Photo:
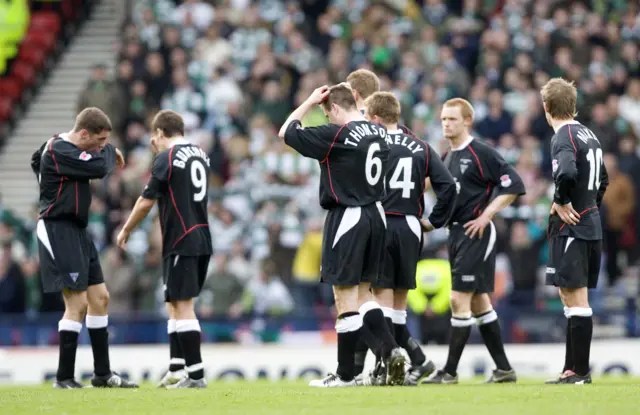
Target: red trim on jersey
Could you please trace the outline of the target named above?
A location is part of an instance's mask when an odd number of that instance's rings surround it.
[[[44,216],[48,216],[48,214],[59,198],[62,190],[63,184],[65,178],[64,177],[60,177],[60,181],[56,198],[49,206],[46,211],[45,210]],[[49,152],[51,155],[55,165],[56,169],[57,172],[60,173],[58,164],[54,154],[52,151],[53,142],[59,137],[55,136],[53,140],[50,141],[49,146]]]
[[[403,213],[400,213],[396,212],[384,211],[385,215],[391,215],[404,216],[408,216]]]
[[[425,142],[419,138],[414,135],[413,134],[413,138],[417,140],[423,144],[426,155],[425,162],[425,175],[428,175],[429,162],[429,158],[430,154],[429,148]],[[419,202],[418,201],[419,207],[419,212],[418,217],[422,217],[422,209],[424,197],[425,189],[425,184],[427,176],[422,181],[422,187],[421,196]]]
[[[596,209],[597,209],[597,206],[595,206],[586,209],[579,213],[579,216],[581,216],[585,213],[591,210]],[[559,231],[562,231],[566,225],[566,223],[564,223],[560,226]]]
[[[568,127],[569,135],[570,140],[574,149],[574,154],[577,155],[577,148],[573,139],[571,129],[571,125],[569,124],[566,126]]]
[[[472,141],[467,146],[476,160],[482,179],[486,181],[482,167],[478,155],[472,147]],[[482,212],[480,209],[482,202],[481,200],[474,208],[473,213],[479,216]],[[488,197],[490,196],[492,188],[491,184],[487,182],[487,188],[485,192],[485,196]]]
[[[172,165],[171,161],[172,157],[172,153],[174,148],[174,146],[172,146],[169,151],[168,158],[169,167],[169,171],[167,181],[169,181],[171,177],[172,173]]]
[[[347,124],[343,124],[339,129],[335,135],[333,139],[329,149],[324,159],[320,162],[321,164],[326,163],[327,167],[329,182],[330,188],[333,195],[337,203],[339,203],[339,200],[337,196],[333,187],[332,179],[331,175],[329,159],[329,156],[334,145],[339,135],[342,130]]]
[[[76,213],[75,211],[76,217],[78,214],[78,183],[79,182],[75,181],[75,199]]]
[[[468,146],[469,149],[476,160],[482,179],[485,180],[485,178],[483,170],[478,156],[477,155],[477,154],[474,149],[473,151],[472,144],[473,143],[469,143]]]
[[[183,218],[177,206],[172,188],[170,181],[172,173],[172,154],[174,147],[172,146],[169,151],[168,158],[169,166],[169,170],[167,182],[172,203],[178,217],[182,225],[184,231],[186,234],[187,229]]]
[[[190,233],[194,230],[201,227],[207,227],[210,225],[208,224],[197,224],[187,230],[185,230],[185,232],[181,237],[177,239],[172,248],[175,248],[176,245]]]

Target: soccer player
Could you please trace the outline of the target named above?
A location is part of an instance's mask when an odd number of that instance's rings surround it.
[[[194,310],[194,298],[198,297],[205,279],[212,251],[212,242],[208,222],[209,157],[203,150],[184,139],[184,123],[182,117],[174,111],[163,110],[156,115],[152,122],[151,148],[157,154],[153,161],[151,177],[117,238],[119,246],[124,247],[132,230],[147,216],[157,199],[163,237],[163,281],[169,313],[170,352],[172,365],[177,363],[175,359],[183,359],[187,376],[178,368],[164,380],[168,388],[203,388],[207,386],[200,350],[201,337],[200,326]]]
[[[365,100],[380,89],[380,81],[377,75],[372,71],[364,69],[359,69],[352,72],[347,76],[346,81],[352,88],[357,107],[364,115],[366,111]]]
[[[396,342],[408,352],[412,366],[405,377],[405,385],[414,386],[423,378],[431,374],[435,369],[433,362],[427,359],[420,346],[411,336],[406,326],[407,292],[416,288],[416,269],[421,249],[423,232],[420,221],[424,210],[424,192],[428,178],[437,197],[437,202],[428,218],[424,220],[424,227],[427,232],[442,227],[446,224],[455,204],[456,186],[453,178],[436,153],[429,145],[414,136],[402,132],[398,126],[401,110],[400,101],[390,92],[376,92],[365,100],[366,116],[370,121],[383,125],[387,130],[386,141],[390,148],[390,152],[386,182],[386,195],[383,201],[387,222],[385,263],[383,275],[372,285],[376,301],[382,306],[384,315],[391,315]]]
[[[492,220],[495,215],[510,204],[520,195],[525,194],[524,184],[518,174],[493,148],[470,135],[469,130],[473,122],[473,108],[469,102],[459,97],[447,101],[442,105],[441,119],[444,137],[450,142],[450,150],[443,157],[444,163],[455,178],[458,195],[449,226],[448,250],[452,273],[451,322],[452,328],[447,361],[443,368],[421,382],[429,384],[438,383],[454,384],[458,382],[457,367],[475,319],[484,342],[497,367],[487,382],[492,383],[516,382],[516,375],[507,358],[501,338],[498,317],[491,304],[489,295],[494,289],[496,247],[496,231]],[[492,199],[493,192],[498,195]]]
[[[385,141],[386,131],[383,127],[368,122],[357,109],[352,89],[345,82],[329,88],[323,87],[316,89],[305,102],[291,114],[278,133],[287,144],[304,156],[318,160],[321,168],[320,203],[328,212],[324,227],[321,281],[332,284],[339,316],[336,323],[338,342],[338,367],[336,373],[310,383],[314,387],[336,387],[355,386],[354,359],[355,347],[361,328],[366,327],[381,343],[381,354],[385,362],[389,384],[400,385],[404,382],[404,357],[389,330],[380,307],[374,300],[359,304],[359,290],[369,291],[371,282],[376,280],[382,271],[386,222],[381,200],[384,190],[384,177],[389,150]],[[303,129],[300,120],[315,106],[321,104],[331,124]]]
[[[599,207],[608,184],[608,177],[603,160],[603,153],[598,139],[593,132],[575,120],[577,91],[574,85],[560,78],[554,78],[547,82],[541,92],[546,119],[555,132],[551,142],[552,166],[555,190],[548,226],[549,244],[549,262],[546,271],[546,283],[558,287],[567,320],[565,363],[563,372],[558,378],[546,382],[561,384],[578,384],[591,383],[589,368],[590,348],[593,328],[592,313],[588,299],[588,289],[597,287],[602,249],[602,232]]]
[[[124,159],[122,153],[106,142],[112,129],[110,120],[102,110],[93,107],[85,109],[77,115],[74,127],[70,132],[55,135],[40,147],[32,156],[31,165],[40,185],[40,217],[36,229],[38,241],[41,277],[45,293],[62,292],[65,305],[65,312],[58,325],[60,339],[58,368],[53,388],[83,388],[82,384],[74,379],[76,354],[79,335],[85,315],[94,358],[94,375],[91,382],[94,387],[132,388],[138,386],[111,371],[109,357],[107,308],[109,298],[95,245],[87,230],[89,210],[92,198],[90,180],[104,178],[116,166],[124,167]]]

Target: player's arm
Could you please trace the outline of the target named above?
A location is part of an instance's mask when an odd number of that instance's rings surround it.
[[[133,207],[132,211],[119,234],[117,238],[117,245],[123,248],[127,241],[131,232],[141,223],[151,210],[156,200],[164,195],[168,189],[168,183],[169,161],[167,152],[161,152],[154,160],[151,173],[151,178]]]
[[[603,198],[606,190],[609,184],[609,180],[607,171],[604,163],[602,163],[600,173],[600,185],[596,198],[597,206],[600,207]]]
[[[293,120],[288,126],[284,134],[284,142],[302,155],[311,158],[321,161],[325,159],[329,152],[333,140],[340,129],[337,125],[331,124],[321,126],[302,128],[300,120]]]
[[[427,221],[436,229],[445,226],[450,218],[455,206],[456,190],[455,182],[453,177],[439,157],[431,147],[427,144],[426,148],[428,163],[427,177],[425,180],[425,189],[429,184],[436,195],[437,200]]]
[[[576,162],[576,149],[568,134],[565,133],[556,135],[556,139],[552,141],[551,152],[553,167],[553,176],[556,188],[553,201],[557,205],[566,205],[570,203],[569,191],[577,184],[578,172]]]
[[[80,150],[74,145],[63,140],[56,140],[51,144],[50,149],[56,171],[62,176],[78,180],[87,179],[101,179],[111,172],[115,166],[118,157],[116,148],[110,144],[106,144],[102,150],[98,152],[89,152]]]
[[[38,178],[40,174],[40,167],[43,153],[45,148],[48,143],[48,141],[40,145],[39,149],[34,152],[31,158],[31,168]]]
[[[485,179],[492,187],[497,188],[497,196],[488,204],[479,217],[471,221],[467,222],[464,226],[466,230],[465,234],[473,238],[477,233],[481,238],[485,228],[489,223],[497,214],[516,200],[516,198],[526,193],[524,183],[519,175],[513,167],[507,163],[504,159],[497,151],[492,148],[486,147],[476,147]]]

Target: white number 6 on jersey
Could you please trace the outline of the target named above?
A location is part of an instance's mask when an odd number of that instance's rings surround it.
[[[365,163],[365,172],[367,181],[371,186],[375,186],[379,181],[382,175],[382,162],[380,158],[373,155],[381,150],[380,143],[373,143],[369,146],[368,150]],[[375,175],[372,173],[375,166]]]

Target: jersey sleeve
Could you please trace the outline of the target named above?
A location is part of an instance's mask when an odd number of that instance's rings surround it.
[[[69,177],[77,180],[88,179],[101,179],[111,172],[115,166],[116,160],[115,146],[107,143],[102,150],[98,152],[91,152],[83,151],[71,143],[63,140],[56,140],[51,143],[50,149],[55,167],[60,175]]]
[[[570,189],[576,184],[578,175],[576,160],[576,149],[573,143],[567,133],[557,134],[552,141],[551,147],[552,165],[552,173],[555,184],[554,202],[561,205],[570,203],[569,193]]]
[[[40,173],[40,168],[43,152],[48,142],[45,142],[40,146],[38,150],[37,150],[32,154],[31,161],[31,167],[33,172],[39,177]]]
[[[502,156],[494,149],[488,146],[483,148],[480,160],[485,175],[485,179],[497,189],[497,195],[504,195],[508,194],[520,196],[526,193],[525,187],[521,178],[514,168],[506,162]]]
[[[299,120],[293,120],[288,126],[284,137],[285,143],[297,151],[303,156],[315,159],[320,161],[325,159],[330,149],[333,142],[340,130],[340,127],[334,124],[330,124],[321,126],[303,128]]]
[[[151,171],[151,177],[144,189],[141,196],[146,199],[151,199],[156,200],[163,196],[168,190],[169,161],[168,152],[165,151],[157,155],[154,160]]]
[[[455,206],[456,191],[456,187],[454,179],[436,152],[426,143],[428,166],[426,175],[430,180],[432,189],[436,195],[437,200],[428,219],[431,224],[436,228],[440,228],[446,225],[452,214]]]

